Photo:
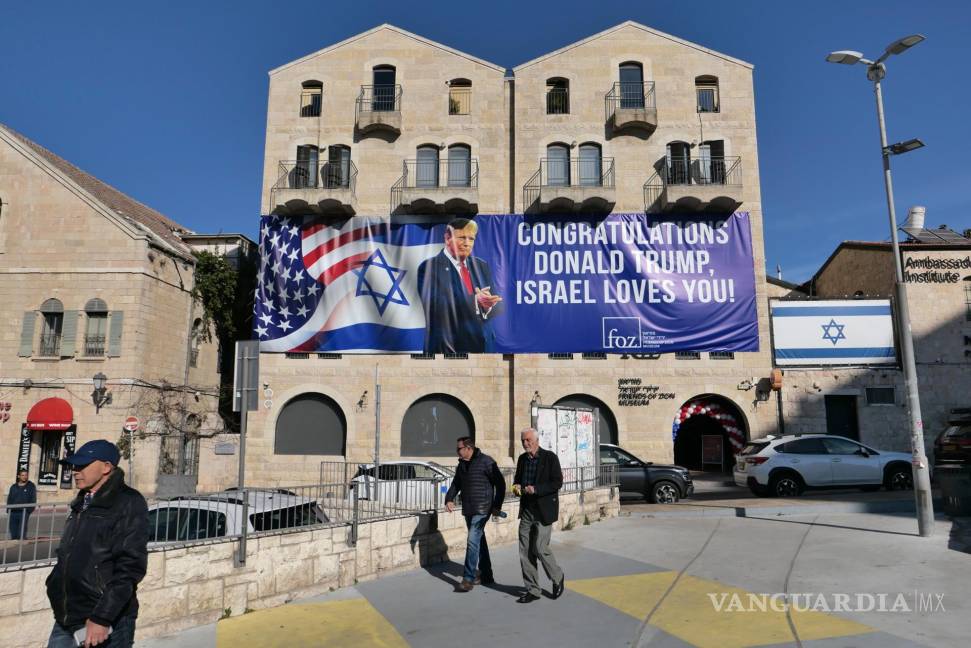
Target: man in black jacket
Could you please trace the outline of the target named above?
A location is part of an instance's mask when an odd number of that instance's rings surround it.
[[[146,573],[148,529],[147,505],[141,494],[124,483],[124,473],[118,466],[120,455],[118,448],[107,440],[96,440],[85,444],[62,462],[71,467],[76,485],[80,490],[71,507],[57,552],[57,562],[46,582],[48,597],[56,619],[47,648],[75,647],[75,633],[83,629],[85,636],[81,646],[132,647],[138,606],[135,589]]]
[[[552,598],[559,598],[563,592],[565,577],[549,546],[552,525],[558,518],[558,492],[562,486],[563,476],[557,455],[540,447],[537,432],[532,428],[528,428],[521,433],[522,445],[525,451],[518,459],[513,485],[514,493],[521,496],[520,510],[519,543],[520,560],[526,591],[516,602],[525,604],[539,599],[541,591],[538,581],[537,559],[542,563],[545,571],[552,584]]]
[[[9,489],[6,504],[10,506],[32,504],[36,504],[36,486],[28,479],[28,471],[22,469],[17,472],[17,480]],[[8,509],[10,539],[26,539],[29,519],[35,507],[31,506],[19,506]]]
[[[505,481],[495,461],[475,447],[470,437],[460,437],[457,441],[457,453],[460,459],[453,479],[445,498],[446,509],[450,512],[454,510],[454,501],[456,494],[461,493],[462,511],[467,523],[468,536],[463,578],[456,591],[466,592],[473,589],[474,584],[493,584],[494,580],[490,555],[484,530],[491,514],[499,515],[505,495]],[[478,567],[481,576],[475,576]]]

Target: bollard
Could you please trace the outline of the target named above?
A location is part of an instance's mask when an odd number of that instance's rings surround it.
[[[356,546],[358,535],[359,511],[359,502],[357,489],[359,484],[355,481],[352,485],[352,504],[353,508],[352,513],[352,518],[349,542],[350,546]]]

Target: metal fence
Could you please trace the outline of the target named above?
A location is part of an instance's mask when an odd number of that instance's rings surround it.
[[[368,112],[400,112],[401,106],[402,88],[400,84],[392,85],[368,85],[362,86],[356,104],[357,113]]]
[[[610,90],[605,96],[605,116],[608,121],[618,109],[645,109],[652,110],[656,108],[654,82],[615,82]]]
[[[352,542],[356,541],[358,524],[377,520],[438,511],[444,508],[446,493],[451,482],[450,471],[431,477],[421,471],[422,464],[385,464],[378,467],[376,480],[373,466],[343,462],[322,462],[320,470],[322,481],[316,484],[283,488],[256,488],[149,498],[147,523],[150,549],[230,541],[244,541],[248,537],[296,532],[336,526],[349,527]],[[0,541],[0,572],[53,562],[70,511],[68,502],[53,504],[1,505],[0,516],[3,532]],[[573,493],[617,485],[617,466],[564,468],[562,493]],[[501,470],[506,482],[506,501],[516,499],[511,489],[515,469],[505,468]]]
[[[553,187],[557,186],[570,187],[584,186],[613,188],[615,184],[614,169],[614,157],[553,157],[541,158],[538,181],[541,187]]]
[[[358,172],[355,164],[349,160],[338,162],[326,162],[321,164],[312,158],[308,160],[288,160],[280,161],[278,172],[280,177],[273,189],[350,189],[352,194],[356,194],[356,180]]]
[[[435,160],[411,159],[403,161],[403,188],[427,188],[434,189],[448,187],[461,187],[478,188],[478,159],[461,157],[457,159],[443,159]]]

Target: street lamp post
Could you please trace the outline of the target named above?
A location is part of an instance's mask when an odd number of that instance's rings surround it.
[[[873,61],[863,58],[861,53],[853,51],[836,51],[827,56],[827,62],[851,65],[861,63],[867,66],[867,78],[874,83],[879,130],[895,272],[895,291],[897,323],[901,336],[901,346],[910,421],[913,478],[919,535],[923,537],[931,536],[933,530],[934,514],[931,493],[928,463],[924,445],[923,426],[920,407],[918,384],[908,303],[904,284],[901,253],[899,247],[890,164],[890,156],[907,152],[923,146],[922,142],[916,139],[888,146],[881,87],[881,82],[887,73],[884,62],[889,56],[899,54],[924,40],[924,35],[916,34],[900,39],[889,45],[879,59]]]

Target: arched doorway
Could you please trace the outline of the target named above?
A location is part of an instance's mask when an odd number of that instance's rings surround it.
[[[274,441],[274,455],[334,455],[341,456],[345,454],[347,427],[346,419],[342,408],[332,399],[322,394],[314,392],[307,392],[294,397],[285,404],[277,417]]]
[[[404,415],[401,425],[401,446],[400,455],[404,457],[454,457],[456,440],[461,437],[468,436],[475,440],[475,424],[472,414],[462,401],[450,395],[439,393],[425,396],[413,402]]]
[[[554,407],[597,409],[599,413],[598,425],[600,442],[617,444],[618,436],[616,419],[607,405],[595,397],[585,394],[572,394],[555,401]]]
[[[744,416],[734,403],[724,397],[712,394],[697,396],[685,402],[675,414],[672,431],[674,444],[674,462],[692,470],[715,472],[730,472],[734,464],[734,457],[744,446],[748,437],[747,424]]]

